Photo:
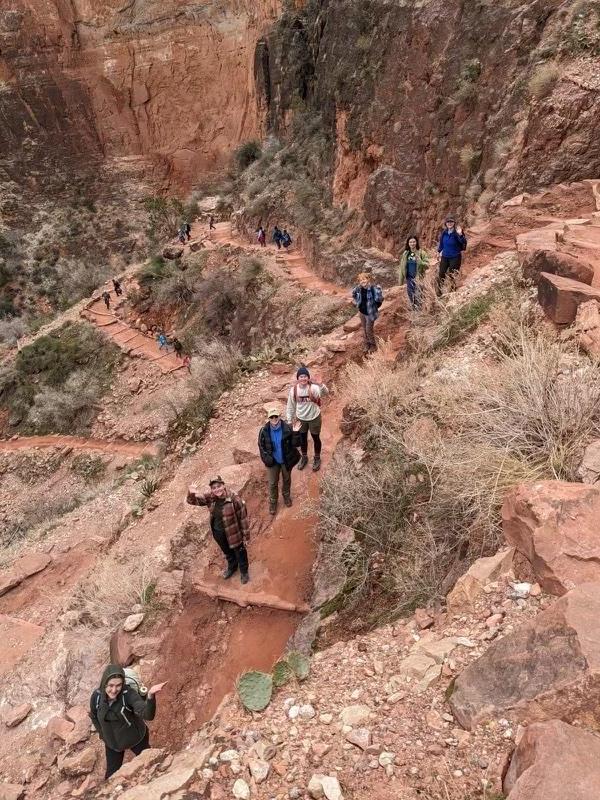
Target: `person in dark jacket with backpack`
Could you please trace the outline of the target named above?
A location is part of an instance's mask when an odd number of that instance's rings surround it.
[[[149,730],[145,722],[154,719],[156,711],[156,695],[164,688],[165,682],[153,685],[144,697],[133,688],[127,685],[123,668],[117,665],[109,665],[103,672],[99,688],[92,693],[90,700],[90,718],[105,746],[106,754],[106,768],[105,779],[107,779],[122,766],[126,749],[131,749],[136,756],[149,747]]]
[[[438,296],[441,295],[443,285],[447,276],[449,276],[452,291],[456,290],[456,276],[461,267],[462,253],[467,248],[467,240],[461,227],[456,225],[454,217],[448,217],[445,222],[445,227],[441,234],[438,247],[438,251],[441,255],[436,290]]]
[[[365,343],[365,353],[377,350],[377,346],[374,333],[374,324],[379,315],[379,309],[383,302],[383,291],[381,286],[374,284],[371,273],[363,272],[358,275],[358,283],[352,290],[352,301],[359,311]]]
[[[294,444],[294,433],[292,427],[282,419],[279,409],[274,406],[267,410],[268,422],[259,430],[258,443],[260,457],[267,468],[269,484],[270,500],[269,510],[271,515],[275,515],[277,511],[279,490],[279,479],[281,474],[282,484],[282,492],[284,504],[288,507],[292,507],[291,490],[291,472],[294,466],[299,462],[301,457],[297,448]]]
[[[210,524],[213,537],[221,549],[227,560],[227,567],[223,575],[224,580],[229,579],[239,568],[241,584],[245,584],[249,582],[248,565],[248,556],[245,544],[249,531],[248,517],[245,502],[235,493],[227,489],[222,478],[219,474],[209,481],[210,492],[202,494],[194,485],[189,487],[186,500],[189,504],[207,507],[210,513]]]

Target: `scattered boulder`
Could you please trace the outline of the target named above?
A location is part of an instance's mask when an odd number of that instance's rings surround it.
[[[600,300],[600,288],[592,287],[578,281],[544,272],[540,274],[538,285],[538,300],[547,316],[555,323],[564,325],[571,324],[575,319],[579,305],[590,300]]]
[[[143,621],[144,617],[144,613],[136,613],[128,616],[125,620],[122,627],[125,632],[133,632],[140,626]]]
[[[511,569],[515,550],[513,547],[501,550],[493,556],[481,558],[474,562],[465,574],[459,578],[454,587],[447,597],[447,606],[449,611],[453,613],[470,608],[481,593],[486,585],[497,580],[501,577],[508,575]]]
[[[75,777],[89,773],[94,769],[96,762],[96,750],[92,747],[88,747],[71,755],[65,755],[58,758],[58,766],[61,772],[71,777]]]
[[[192,767],[170,771],[153,780],[146,784],[136,786],[124,792],[119,796],[120,800],[162,800],[169,796],[187,788],[193,781],[196,775],[196,769]]]
[[[353,727],[359,726],[369,721],[371,717],[371,709],[365,705],[358,704],[344,707],[340,713],[340,718],[343,724]]]
[[[347,741],[364,751],[371,745],[371,741],[372,739],[370,730],[366,728],[357,728],[350,731],[345,737]]]
[[[343,330],[348,333],[352,333],[360,330],[361,326],[361,320],[359,314],[350,319],[345,322],[343,326]]]
[[[109,647],[110,655],[110,663],[125,667],[129,666],[136,660],[136,654],[133,642],[132,637],[125,632],[121,626],[115,630],[110,639]]]
[[[574,325],[575,333],[583,350],[594,358],[600,357],[600,308],[597,301],[592,300],[581,304],[578,307]]]
[[[326,798],[326,800],[343,800],[343,796],[339,782],[336,777],[319,774],[313,774],[310,779],[307,789],[309,796],[315,800],[322,798]]]
[[[247,463],[253,461],[257,459],[257,454],[252,452],[237,448],[234,448],[233,453],[233,459],[235,464],[240,464]]]
[[[590,443],[585,449],[581,465],[579,469],[579,475],[584,483],[589,484],[593,484],[597,482],[600,477],[600,438]]]
[[[471,730],[478,724],[511,711],[516,719],[525,723],[554,718],[570,721],[577,719],[593,728],[600,729],[600,583],[588,583],[570,591],[533,619],[524,624],[513,633],[495,641],[480,658],[469,666],[456,678],[449,701],[454,716],[462,727]]]
[[[249,759],[248,766],[253,779],[258,784],[263,783],[268,777],[270,770],[270,764],[266,761],[259,759]]]
[[[539,583],[546,592],[559,596],[580,584],[592,581],[600,581],[600,527],[598,523],[600,512],[600,490],[594,486],[556,481],[544,481],[535,483],[519,485],[509,492],[505,500],[502,511],[503,529],[506,540],[527,558]]]
[[[422,650],[417,650],[401,661],[399,668],[400,675],[418,681],[418,690],[423,691],[437,681],[441,674],[441,665],[436,663],[435,659],[426,654]]]
[[[59,716],[55,716],[49,720],[48,724],[46,729],[51,739],[63,740],[63,742],[67,742],[69,736],[73,731],[75,726],[74,723]]]
[[[577,258],[571,255],[554,250],[535,249],[530,251],[524,251],[519,254],[522,271],[525,278],[537,284],[541,273],[548,273],[575,280],[591,286],[594,275],[594,267],[588,262]]]
[[[168,245],[163,249],[162,254],[163,258],[170,260],[175,260],[181,258],[184,252],[184,247],[175,245]]]
[[[189,247],[191,252],[196,252],[200,250],[205,248],[205,243],[201,240],[193,240],[189,242]]]
[[[433,626],[434,624],[434,619],[425,609],[421,608],[416,608],[414,614],[415,621],[420,630],[424,630]]]
[[[25,787],[19,784],[11,783],[0,783],[0,800],[20,800],[24,797],[25,791]]]
[[[111,776],[110,780],[117,783],[124,779],[130,779],[144,770],[152,766],[162,760],[165,754],[164,749],[158,748],[148,748],[140,754],[136,756],[130,761],[126,763],[115,773]]]
[[[249,800],[250,796],[250,788],[245,780],[241,779],[237,779],[233,786],[233,796],[238,800]]]
[[[512,757],[502,788],[510,800],[563,800],[566,796],[570,800],[589,800],[600,796],[600,737],[556,719],[545,722],[532,724],[526,728]]]
[[[25,719],[32,710],[32,705],[29,703],[25,703],[18,706],[11,708],[4,712],[3,718],[6,727],[10,728],[15,727],[25,720]]]
[[[28,578],[44,570],[50,564],[52,559],[49,555],[41,553],[31,553],[19,559],[5,572],[0,575],[0,596],[5,594]]]

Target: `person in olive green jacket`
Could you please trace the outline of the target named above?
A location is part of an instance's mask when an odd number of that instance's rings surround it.
[[[401,258],[399,270],[399,281],[400,285],[406,283],[409,300],[414,309],[418,309],[421,303],[420,290],[418,279],[422,278],[428,266],[428,256],[425,250],[420,249],[418,237],[414,236],[410,236],[407,240],[405,249]]]
[[[106,755],[106,768],[105,779],[107,779],[122,766],[126,749],[131,749],[136,756],[149,747],[149,731],[145,720],[153,720],[156,712],[156,703],[155,696],[163,689],[164,683],[156,684],[150,688],[145,698],[126,683],[124,669],[117,665],[109,665],[103,672],[99,688],[92,693],[90,700],[90,718],[105,745]]]

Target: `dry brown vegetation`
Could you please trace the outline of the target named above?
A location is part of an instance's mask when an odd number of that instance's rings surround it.
[[[509,303],[492,347],[480,355],[464,357],[446,349],[443,361],[435,350],[427,363],[421,355],[401,365],[390,366],[382,353],[363,364],[348,367],[343,395],[365,456],[359,466],[351,453],[339,453],[324,480],[321,515],[328,553],[346,572],[345,596],[337,598],[337,604],[373,593],[385,595],[385,613],[396,615],[445,592],[471,560],[494,551],[500,541],[500,510],[506,490],[520,481],[548,478],[576,480],[584,447],[598,432],[600,424],[600,369],[589,362],[580,362],[577,352],[518,321],[510,322]],[[341,528],[354,532],[351,544],[339,545]]]

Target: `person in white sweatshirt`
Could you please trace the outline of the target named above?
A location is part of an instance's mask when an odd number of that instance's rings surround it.
[[[322,445],[320,437],[322,423],[321,408],[321,398],[328,394],[328,388],[322,383],[311,381],[309,370],[303,366],[298,369],[296,376],[296,382],[290,389],[287,405],[287,422],[292,425],[296,419],[300,424],[301,446],[301,459],[297,467],[300,471],[305,468],[308,462],[308,432],[312,436],[314,447],[313,471],[319,471],[321,464],[321,451]]]

